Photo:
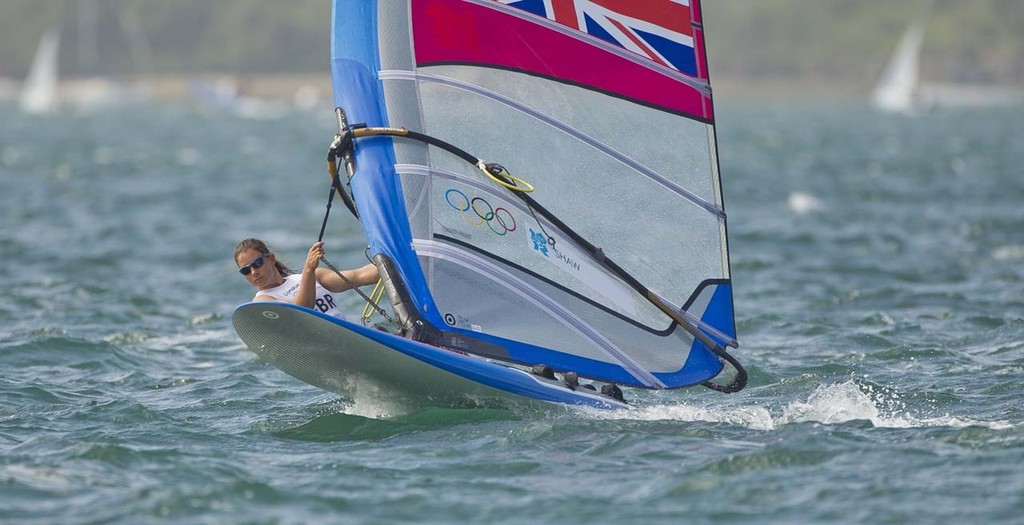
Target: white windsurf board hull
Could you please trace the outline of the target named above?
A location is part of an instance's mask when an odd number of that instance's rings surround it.
[[[427,345],[288,303],[254,302],[239,306],[232,317],[235,330],[249,349],[284,372],[306,383],[354,400],[371,400],[383,404],[408,408],[510,405],[549,403],[592,406],[602,408],[624,408],[628,405],[586,388],[569,389],[562,382],[543,378],[520,369],[456,351]]]

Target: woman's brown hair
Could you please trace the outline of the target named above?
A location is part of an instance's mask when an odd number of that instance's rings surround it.
[[[261,240],[253,238],[249,238],[240,242],[237,246],[234,252],[234,256],[236,263],[238,262],[237,258],[240,253],[247,250],[255,250],[262,254],[269,254],[271,252],[267,245]],[[279,272],[283,276],[289,275],[295,273],[282,263],[276,255],[274,256],[275,266]]]

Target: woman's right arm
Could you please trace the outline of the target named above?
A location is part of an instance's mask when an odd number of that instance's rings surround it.
[[[320,259],[324,256],[323,242],[316,242],[310,248],[308,254],[307,259],[303,268],[299,289],[292,303],[309,308],[314,308],[315,304],[316,268],[318,268]]]

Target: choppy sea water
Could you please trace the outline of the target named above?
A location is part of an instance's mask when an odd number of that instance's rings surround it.
[[[234,270],[231,253],[237,240],[255,234],[297,265],[319,230],[327,195],[324,158],[333,116],[300,113],[269,121],[246,120],[176,107],[152,107],[55,117],[31,117],[0,109],[0,253],[5,289],[0,304],[0,521],[14,523],[811,523],[1018,523],[1024,510],[1024,444],[1020,390],[1024,375],[1024,109],[937,111],[911,118],[878,115],[861,106],[789,106],[768,109],[721,107],[718,128],[742,359],[752,374],[747,390],[728,396],[701,389],[633,393],[636,410],[611,412],[555,408],[539,412],[492,409],[428,410],[394,418],[370,419],[348,401],[303,384],[260,361],[244,348],[230,327],[230,312],[252,292]],[[327,255],[338,266],[362,262],[363,239],[343,207],[334,208]]]

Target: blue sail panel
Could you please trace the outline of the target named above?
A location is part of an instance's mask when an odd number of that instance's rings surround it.
[[[396,161],[393,140],[383,136],[361,140],[355,150],[357,174],[349,181],[371,254],[386,254],[395,262],[416,305],[429,305],[431,300],[414,253],[410,250],[411,236],[395,168]],[[389,126],[383,87],[378,77],[380,66],[376,0],[345,1],[334,2],[331,42],[331,74],[335,107],[344,109],[349,125],[364,124],[370,127]]]

